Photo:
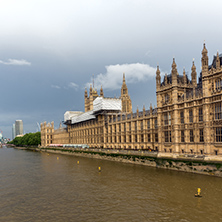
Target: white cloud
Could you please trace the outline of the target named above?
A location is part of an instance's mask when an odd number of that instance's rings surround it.
[[[70,88],[72,88],[76,90],[77,91],[79,87],[76,83],[72,82],[70,82],[68,86]]]
[[[95,83],[95,88],[100,88],[101,84],[102,85],[104,89],[111,89],[115,90],[120,88],[122,83],[123,73],[125,73],[127,83],[131,83],[142,82],[146,81],[150,78],[155,77],[156,72],[156,68],[151,67],[147,64],[135,63],[131,63],[133,64],[124,64],[120,65],[120,64],[106,66],[106,72],[107,73],[103,74],[102,73],[97,75],[94,81]],[[87,83],[86,85],[88,88],[91,83]]]
[[[55,85],[51,85],[52,88],[60,89],[62,87]]]
[[[21,65],[19,66],[25,65],[29,65],[30,67],[31,63],[23,59],[19,60],[15,59],[9,59],[7,60],[9,61],[5,62],[1,60],[0,61],[1,64],[8,65]]]

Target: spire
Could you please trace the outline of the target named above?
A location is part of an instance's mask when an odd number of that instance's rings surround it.
[[[143,113],[145,113],[145,105],[143,105]]]
[[[216,69],[220,68],[220,63],[219,52],[217,51],[216,65]]]
[[[191,71],[193,72],[191,73],[196,72],[196,67],[194,63],[194,59],[193,59]]]
[[[202,72],[204,72],[208,71],[208,54],[207,56],[208,52],[206,48],[206,47],[204,42],[202,53]]]
[[[101,96],[103,97],[104,96],[103,91],[102,85],[101,84],[100,95]]]
[[[92,84],[90,84],[90,95],[92,95]]]
[[[191,70],[191,75],[192,83],[195,87],[197,83],[196,82],[197,72],[196,71],[196,67],[194,63],[194,58],[193,60],[193,64]]]
[[[165,73],[164,80],[165,86],[167,83],[167,73]]]
[[[173,58],[172,69],[171,73],[173,74],[171,75],[177,75],[177,66],[175,62],[175,58]]]
[[[183,79],[184,85],[186,82],[186,75],[185,68],[183,68]]]
[[[156,76],[160,76],[159,64],[158,66],[157,64],[157,67]]]
[[[85,98],[87,98],[88,97],[87,88],[85,86]]]
[[[127,113],[131,112],[132,108],[132,105],[130,97],[128,94],[128,90],[125,79],[125,73],[123,73],[123,81],[121,89],[121,97],[120,97],[122,101],[122,112],[127,112]]]
[[[123,84],[125,84],[125,73],[123,73]]]
[[[161,79],[160,74],[159,65],[157,66],[156,77],[156,89],[158,89],[159,88],[161,83]]]
[[[203,45],[202,55],[205,54],[205,56],[208,52],[206,48],[205,41]]]
[[[125,73],[123,73],[123,81],[121,89],[121,95],[124,95],[128,94],[128,90],[125,79]]]

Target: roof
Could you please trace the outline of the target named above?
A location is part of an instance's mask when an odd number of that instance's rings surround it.
[[[218,56],[214,55],[213,60],[211,65],[209,65],[208,69],[210,70],[212,66],[215,68],[216,68],[216,63],[217,57]],[[219,54],[220,65],[221,63],[222,65],[222,54]]]
[[[121,111],[122,107],[121,106],[121,99],[109,98],[97,97],[93,102],[93,111],[94,113],[100,111],[104,110]]]
[[[99,113],[97,112],[106,110],[115,111],[121,111],[121,99],[120,99],[97,97],[93,102],[93,110],[83,113],[84,112],[74,111],[68,111],[64,114],[64,118],[65,122],[69,120],[71,120],[71,124],[79,123],[82,122],[94,119],[96,118],[96,113]]]
[[[71,120],[71,118],[82,114],[84,112],[78,111],[66,111],[64,115],[64,122],[69,121],[67,120]]]
[[[87,112],[86,112],[80,115],[72,117],[71,119],[71,123],[73,124],[89,120],[97,118],[93,115],[93,111],[89,111]]]

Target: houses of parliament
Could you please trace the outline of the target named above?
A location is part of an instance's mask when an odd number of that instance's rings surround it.
[[[209,65],[208,52],[204,43],[201,57],[202,69],[198,78],[196,68],[193,60],[191,70],[191,78],[188,77],[185,71],[180,75],[177,70],[175,59],[173,59],[171,73],[167,74],[161,79],[159,66],[157,66],[156,75],[156,94],[157,108],[150,106],[147,111],[144,106],[143,111],[132,112],[132,105],[128,90],[126,83],[125,74],[123,74],[123,79],[120,98],[105,98],[102,87],[99,94],[91,85],[88,93],[86,88],[84,93],[85,107],[85,112],[73,111],[67,111],[64,115],[64,123],[66,127],[59,127],[59,129],[54,129],[54,123],[47,123],[45,122],[41,124],[41,145],[46,146],[53,144],[86,144],[90,147],[94,148],[131,149],[148,149],[161,152],[192,154],[199,154],[218,155],[222,154],[222,56],[218,53],[214,56],[211,64]]]

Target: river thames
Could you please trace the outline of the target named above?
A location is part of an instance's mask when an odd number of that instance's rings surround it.
[[[198,221],[205,222],[214,221],[222,221],[222,178],[158,169],[150,167],[81,157],[27,151],[8,148],[1,148],[0,153],[0,221],[116,221],[173,221],[177,222]],[[199,186],[202,190],[202,198],[195,198],[194,195]],[[101,172],[98,171],[98,167],[101,167]]]

